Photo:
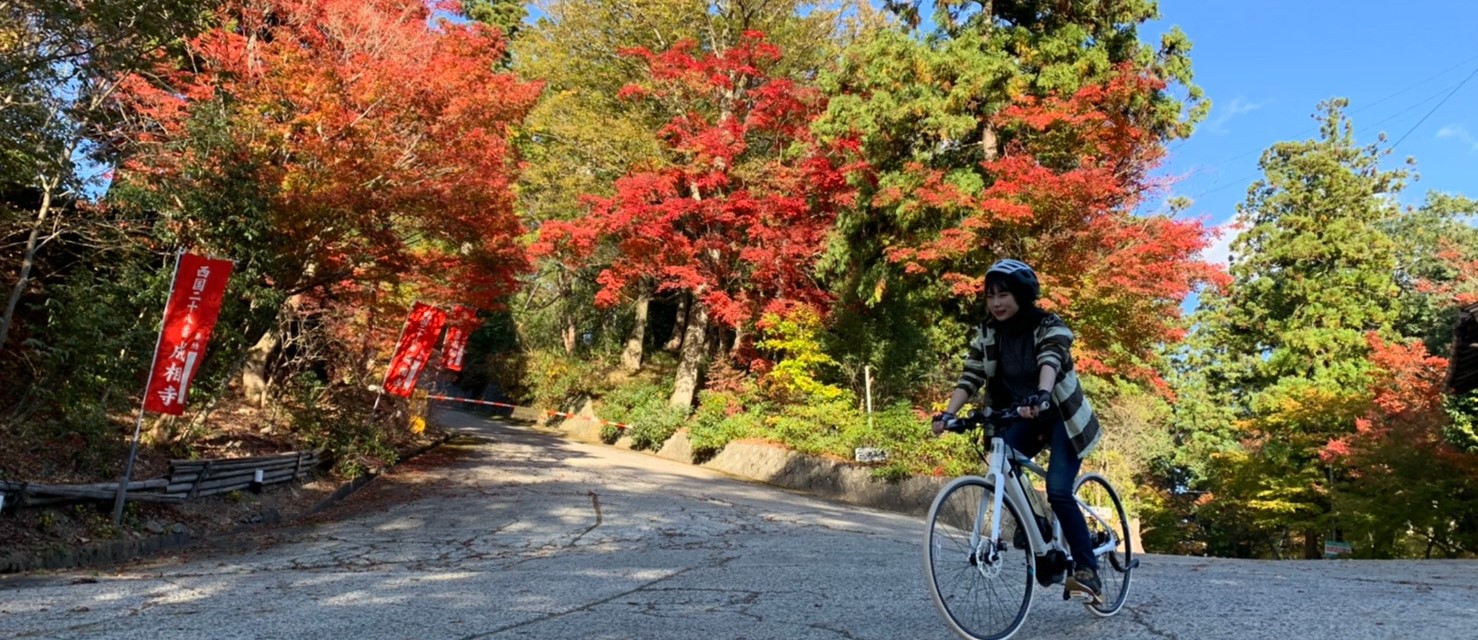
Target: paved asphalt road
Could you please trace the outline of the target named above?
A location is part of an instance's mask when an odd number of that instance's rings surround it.
[[[107,571],[80,571],[0,578],[0,638],[114,638],[118,639],[343,638],[410,639],[550,638],[944,639],[950,636],[925,594],[920,570],[919,519],[826,502],[647,455],[569,441],[465,414],[445,412],[445,422],[474,436],[415,459],[365,487],[316,523],[235,543],[239,546]],[[1144,556],[1127,608],[1117,617],[1098,620],[1054,592],[1040,592],[1020,638],[1128,639],[1478,638],[1478,562],[1271,562]]]

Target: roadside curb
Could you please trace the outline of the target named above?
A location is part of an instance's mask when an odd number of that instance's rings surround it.
[[[0,574],[15,574],[41,570],[78,568],[122,563],[148,555],[188,547],[198,539],[192,534],[185,530],[165,534],[133,539],[113,540],[74,547],[54,549],[38,553],[13,552],[0,557]]]
[[[238,536],[260,530],[266,526],[282,523],[283,516],[275,510],[270,508],[257,516],[260,520],[252,523],[239,525],[225,532],[208,535],[196,535],[180,524],[167,533],[136,538],[109,540],[74,547],[56,548],[35,552],[11,552],[0,556],[0,575],[29,573],[35,571],[85,568],[116,565],[163,553],[205,544],[228,541]],[[381,474],[368,474],[343,484],[328,497],[306,511],[296,514],[294,518],[306,517],[329,508],[356,492]],[[388,470],[440,446],[451,440],[456,434],[447,432],[430,443],[420,446],[401,457]]]
[[[742,480],[759,483],[847,504],[922,517],[926,515],[937,492],[954,477],[914,476],[897,480],[880,479],[873,476],[874,467],[804,454],[775,444],[746,441],[731,442],[710,459],[700,463],[692,461],[692,449],[685,430],[679,430],[656,450],[638,452],[647,455],[719,472]],[[582,416],[553,423],[539,424],[538,428],[552,435],[579,442],[629,450],[634,450],[626,443],[607,444],[600,437],[599,424]]]

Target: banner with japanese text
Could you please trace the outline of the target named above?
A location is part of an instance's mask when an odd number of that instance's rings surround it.
[[[477,318],[476,309],[470,308],[457,304],[449,315],[447,331],[442,350],[442,367],[451,371],[461,371],[469,336],[480,324]]]
[[[403,398],[409,398],[417,383],[418,378],[429,361],[446,320],[446,313],[432,306],[416,302],[411,310],[385,378],[384,391]]]
[[[230,260],[214,260],[185,252],[178,259],[150,376],[145,391],[144,410],[163,414],[180,415],[184,411],[190,385],[203,362],[208,341],[215,324],[233,265]]]

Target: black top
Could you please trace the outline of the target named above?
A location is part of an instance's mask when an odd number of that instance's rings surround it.
[[[1018,401],[1036,392],[1040,369],[1037,365],[1034,340],[1031,333],[1014,336],[999,335],[1000,357],[998,375],[991,378],[986,386],[992,408],[1002,410],[1016,405]]]
[[[997,342],[1000,352],[997,373],[987,382],[987,391],[992,408],[1000,410],[1015,406],[1018,401],[1036,392],[1040,371],[1037,359],[1034,331],[1042,316],[1033,307],[1022,310],[1005,322],[991,322],[997,331]]]

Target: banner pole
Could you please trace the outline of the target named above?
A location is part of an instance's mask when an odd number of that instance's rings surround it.
[[[377,395],[366,425],[373,426],[378,409],[384,394],[385,386],[388,382],[395,355],[397,353],[411,322],[409,317],[403,322],[402,329],[393,347],[391,362],[387,364],[385,373],[382,377],[382,382],[377,389]],[[415,303],[420,301],[413,301],[412,309]]]
[[[143,394],[127,459],[123,476],[116,493],[113,515],[113,522],[115,526],[120,524],[125,501],[126,488],[131,479],[131,473],[136,456],[145,411],[144,407],[151,389],[154,370],[157,364],[159,346],[162,340],[168,308],[177,280],[180,264],[184,251],[180,250],[176,256],[176,262],[166,299],[165,309],[161,313],[160,325]]]

